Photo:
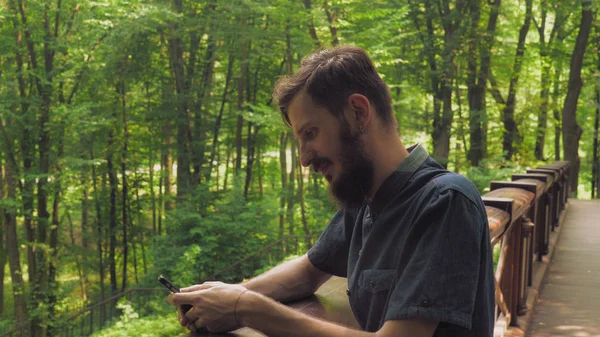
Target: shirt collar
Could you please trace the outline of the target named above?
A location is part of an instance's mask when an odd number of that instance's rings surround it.
[[[392,198],[398,194],[405,184],[425,161],[429,156],[427,150],[419,144],[417,144],[406,149],[410,154],[405,158],[391,175],[382,183],[370,205],[371,212],[377,214],[383,209]]]

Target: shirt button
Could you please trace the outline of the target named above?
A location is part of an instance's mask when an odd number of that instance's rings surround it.
[[[371,288],[374,288],[375,286],[374,282],[371,280],[370,283]]]
[[[431,306],[431,301],[428,299],[426,298],[421,301],[421,306],[426,308]]]
[[[348,288],[346,291],[347,296],[351,296],[349,295],[351,294]]]

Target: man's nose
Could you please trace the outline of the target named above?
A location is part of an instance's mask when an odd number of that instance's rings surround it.
[[[309,166],[313,157],[312,151],[309,150],[306,145],[302,144],[300,146],[300,161],[301,165],[305,167]]]

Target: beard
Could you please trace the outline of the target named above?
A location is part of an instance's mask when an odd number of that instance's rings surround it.
[[[366,152],[363,140],[360,133],[353,135],[348,125],[342,124],[340,137],[341,145],[341,152],[339,157],[341,164],[341,172],[338,178],[331,181],[329,188],[329,192],[335,204],[341,209],[351,211],[356,210],[362,206],[369,194],[373,185],[374,166],[371,159]]]

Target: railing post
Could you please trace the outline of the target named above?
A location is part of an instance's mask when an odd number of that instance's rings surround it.
[[[530,240],[534,227],[534,225],[529,218],[523,218],[522,221],[522,236],[521,234],[522,246],[520,252],[521,257],[520,264],[521,264],[519,282],[519,298],[518,315],[525,315],[527,312],[527,300],[528,286],[530,283],[530,279],[531,263],[532,259],[530,247],[531,245]]]
[[[517,317],[519,300],[520,278],[521,269],[520,266],[521,258],[520,253],[521,251],[522,221],[520,218],[515,221],[513,232],[511,234],[511,263],[510,267],[513,272],[511,276],[511,314],[512,312],[510,326],[517,326]]]

